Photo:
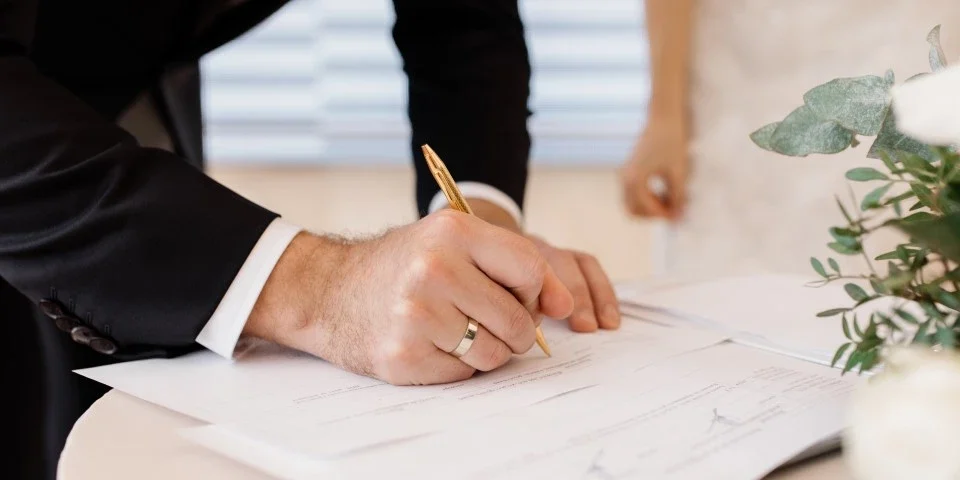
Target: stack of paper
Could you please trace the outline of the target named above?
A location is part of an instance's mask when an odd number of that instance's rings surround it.
[[[835,308],[849,308],[855,303],[844,290],[842,282],[835,282],[822,286],[810,286],[816,279],[803,276],[770,274],[724,278],[699,282],[650,284],[641,283],[621,285],[619,291],[623,311],[627,315],[668,324],[686,325],[716,332],[728,336],[735,342],[784,354],[829,366],[837,347],[848,341],[844,336],[839,316],[820,318],[816,313]],[[855,311],[862,326],[871,311],[890,310],[894,301],[890,296],[867,303]]]
[[[824,439],[835,438],[842,429],[844,400],[857,379],[818,364],[725,341],[734,335],[672,321],[664,324],[625,319],[620,331],[574,334],[562,322],[545,322],[544,329],[555,355],[550,359],[533,350],[499,369],[462,382],[436,386],[399,387],[344,372],[312,357],[271,346],[259,347],[232,364],[206,351],[175,359],[155,359],[83,370],[79,373],[144,399],[211,423],[207,426],[183,432],[190,440],[280,478],[370,478],[377,475],[406,478],[759,478]],[[749,329],[773,341],[794,340],[794,348],[827,348],[817,335],[836,329],[836,323],[814,317],[799,320],[810,299],[797,296],[797,285],[782,284],[783,305],[762,312],[766,319],[746,317],[760,313],[730,299],[732,286],[722,284],[693,292],[704,302],[673,290],[647,291],[630,301],[663,313],[682,306],[685,317],[699,316],[712,326],[724,325],[742,338]],[[817,321],[834,324],[820,331]]]

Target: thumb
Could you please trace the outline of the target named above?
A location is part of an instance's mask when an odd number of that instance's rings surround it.
[[[559,278],[550,266],[548,266],[539,297],[540,312],[546,316],[558,319],[562,319],[567,317],[572,313],[574,306],[574,300],[571,293]]]

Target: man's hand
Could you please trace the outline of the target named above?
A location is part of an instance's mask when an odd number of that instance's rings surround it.
[[[524,353],[535,344],[535,328],[543,315],[558,318],[567,317],[573,309],[573,297],[548,264],[546,258],[532,241],[469,215],[448,210],[437,213],[375,239],[348,244],[302,233],[292,242],[273,271],[245,327],[244,335],[262,338],[308,352],[351,371],[372,376],[394,384],[426,384],[456,381],[470,377],[477,370],[490,370],[505,364],[513,353]],[[449,354],[464,336],[469,316],[481,325],[471,349],[459,359]]]
[[[526,233],[526,237],[533,241],[554,271],[574,297],[574,308],[572,314],[566,318],[572,330],[579,332],[592,332],[599,328],[608,329],[615,329],[619,327],[621,319],[615,292],[608,277],[595,257],[586,253],[554,247],[541,238]],[[477,216],[489,222],[517,233],[523,234],[522,229],[508,213],[500,207],[486,200],[468,199],[469,203]]]
[[[592,332],[598,329],[618,329],[621,319],[615,292],[608,277],[595,257],[586,253],[553,247],[542,239],[532,235],[527,235],[539,249],[565,286],[569,289],[574,299],[574,308],[571,315],[566,318],[571,329],[578,332]]]

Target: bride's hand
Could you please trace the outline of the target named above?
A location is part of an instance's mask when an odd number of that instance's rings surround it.
[[[686,183],[689,169],[687,128],[681,117],[676,115],[651,115],[644,131],[638,140],[630,158],[626,162],[620,172],[625,206],[630,213],[637,216],[655,218],[677,219],[681,216],[686,199]],[[659,179],[662,189],[655,189],[654,184]]]

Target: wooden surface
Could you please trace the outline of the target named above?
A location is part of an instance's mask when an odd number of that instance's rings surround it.
[[[114,390],[95,403],[76,424],[61,455],[58,480],[128,480],[173,479],[184,480],[218,478],[228,478],[232,480],[263,480],[269,478],[260,472],[192,444],[180,437],[177,431],[186,427],[203,425],[203,423],[167,409],[162,408]],[[779,480],[845,480],[850,479],[838,454],[828,454],[773,473],[769,478]]]

